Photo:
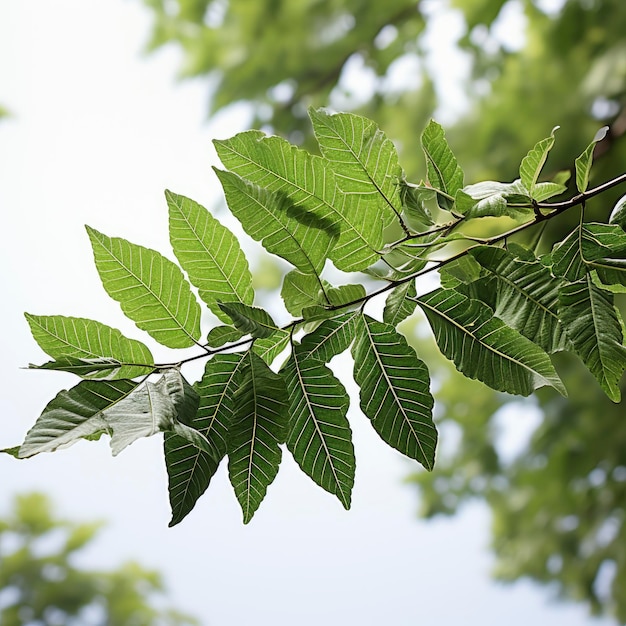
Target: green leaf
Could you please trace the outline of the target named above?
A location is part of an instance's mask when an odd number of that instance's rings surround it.
[[[320,278],[314,275],[301,273],[297,270],[293,270],[285,275],[281,291],[281,296],[288,312],[295,317],[301,316],[303,308],[314,306],[320,304],[330,304],[330,300],[323,289],[324,285]]]
[[[258,131],[247,131],[227,140],[214,140],[217,152],[225,167],[245,179],[266,189],[283,195],[294,205],[327,221],[340,230],[339,238],[329,257],[339,269],[346,271],[360,271],[378,260],[383,243],[383,221],[371,219],[364,200],[358,196],[343,194],[338,188],[334,174],[323,158],[314,156],[278,137],[266,137]]]
[[[469,254],[486,270],[496,278],[495,293],[496,293],[495,316],[550,353],[566,349],[568,345],[567,336],[559,320],[558,309],[558,282],[552,278],[548,269],[538,261],[533,262],[521,261],[505,250],[491,246],[480,246],[471,249]]]
[[[255,339],[252,348],[253,351],[257,354],[270,366],[273,362],[285,349],[289,345],[290,335],[289,331],[280,329],[268,338]]]
[[[20,459],[19,454],[20,446],[15,446],[10,448],[0,449],[0,453],[3,453],[11,456],[17,459]]]
[[[593,262],[591,264],[594,269],[591,273],[592,278],[597,286],[613,293],[626,293],[626,259],[602,259],[601,261]]]
[[[355,460],[350,428],[347,418],[349,399],[345,389],[341,383],[323,363],[303,354],[296,347],[282,372],[285,379],[289,396],[291,421],[287,441],[287,447],[302,470],[326,491],[336,495],[346,510],[350,508],[351,491],[354,484]]]
[[[227,435],[233,412],[233,396],[240,382],[244,353],[217,354],[207,362],[203,377],[194,387],[199,396],[199,405],[196,415],[187,423],[207,439],[212,449],[210,453],[190,444],[188,440],[172,432],[165,433],[164,442],[164,452],[169,481],[169,495],[172,514],[170,526],[178,524],[194,507],[198,499],[206,490],[222,459],[227,451]]]
[[[203,207],[194,201],[181,195],[166,191],[166,197],[169,209],[169,224],[170,240],[175,254],[182,267],[187,273],[192,284],[197,287],[200,298],[206,303],[214,314],[223,321],[228,320],[217,304],[221,301],[238,301],[245,304],[252,304],[254,297],[251,274],[244,254],[235,235],[219,222]]]
[[[335,287],[328,285],[326,287],[327,294],[332,305],[336,307],[343,306],[357,306],[365,298],[366,292],[363,285],[356,283],[354,284],[348,284]]]
[[[229,316],[236,328],[245,334],[249,334],[256,338],[265,338],[269,337],[276,332],[278,328],[272,318],[265,310],[255,307],[251,307],[238,302],[231,302],[229,303],[219,303],[220,308]]]
[[[622,329],[614,307],[612,295],[594,285],[591,276],[587,275],[579,281],[562,286],[559,292],[559,311],[563,324],[576,352],[612,401],[619,402],[621,397],[619,382],[626,366],[626,349],[623,344]]]
[[[454,209],[455,213],[463,215],[468,219],[484,217],[495,217],[508,216],[516,219],[520,217],[533,212],[528,192],[518,179],[511,183],[504,183],[493,181],[486,181],[467,186],[456,192]],[[525,204],[529,206],[511,206],[511,204]]]
[[[403,178],[398,184],[400,197],[403,209],[404,216],[416,225],[431,225],[434,223],[428,204],[436,205],[436,192],[430,187],[425,187],[407,182]]]
[[[383,315],[384,322],[395,327],[414,313],[416,306],[415,298],[417,294],[414,280],[399,285],[392,290],[387,297]]]
[[[69,390],[60,392],[46,407],[34,426],[28,433],[20,449],[20,459],[44,452],[49,452],[71,445],[79,440],[104,430],[110,434],[112,454],[116,455],[138,438],[150,436],[158,432],[171,430],[175,421],[191,414],[189,393],[178,370],[167,370],[156,383],[147,382],[140,384],[128,380],[110,381],[84,381]]]
[[[443,128],[437,123],[431,120],[421,136],[421,143],[426,159],[428,181],[432,187],[439,190],[452,197],[456,195],[457,191],[463,188],[464,174],[455,157],[448,145]],[[451,209],[452,201],[446,198],[438,198],[440,206],[445,209]]]
[[[427,470],[432,470],[434,463],[437,432],[432,419],[433,399],[429,390],[429,377],[427,368],[402,336],[389,324],[379,322],[367,316],[362,316],[359,320],[352,352],[355,364],[354,377],[360,388],[360,403],[362,411],[371,421],[374,428],[385,442],[409,457],[418,460]]]
[[[322,218],[295,205],[284,193],[270,191],[241,178],[235,174],[214,168],[223,188],[229,208],[249,235],[264,246],[267,251],[284,259],[306,274],[319,275],[339,235],[339,227],[332,221],[327,218]]]
[[[287,404],[288,400],[286,387],[282,377],[272,372],[263,360],[253,352],[248,352],[246,358],[247,364],[242,381],[235,395],[233,417],[228,436],[229,476],[242,510],[244,523],[248,523],[264,498],[267,488],[275,478],[281,459],[281,451],[279,444],[285,441],[288,425]]]
[[[593,154],[596,144],[605,138],[609,129],[609,126],[604,126],[597,132],[592,141],[585,150],[575,161],[576,179],[576,183],[578,191],[583,193],[587,190],[593,158]]]
[[[533,199],[538,202],[541,202],[563,193],[567,190],[567,186],[553,182],[542,182],[535,185],[533,193]]]
[[[538,178],[545,163],[549,152],[554,144],[555,138],[554,134],[559,127],[557,125],[552,131],[550,136],[536,143],[535,145],[523,159],[519,170],[521,182],[532,198],[535,198],[534,194],[535,188]]]
[[[26,313],[25,315],[34,338],[42,349],[50,356],[58,362],[56,368],[53,363],[42,366],[47,369],[63,369],[85,377],[109,379],[117,379],[132,378],[150,373],[154,362],[151,352],[143,343],[126,337],[118,330],[96,321],[83,318],[56,316],[39,316]]]
[[[229,343],[235,342],[241,339],[245,335],[241,331],[231,326],[217,326],[210,330],[207,336],[207,346],[214,349],[219,348]]]
[[[309,113],[315,135],[323,155],[328,161],[335,174],[338,186],[345,193],[365,196],[368,201],[368,213],[374,220],[382,220],[385,225],[389,225],[403,211],[398,184],[403,175],[395,146],[372,120],[350,113],[341,113],[331,114],[323,109],[310,108]]]
[[[87,230],[92,244],[96,266],[105,289],[112,298],[120,303],[123,311],[138,327],[147,332],[157,341],[170,348],[184,348],[196,344],[200,336],[200,308],[180,269],[173,263],[155,251],[131,243],[121,238],[111,238],[87,226]]]
[[[477,379],[496,390],[521,395],[530,395],[535,388],[549,384],[566,396],[566,391],[548,356],[541,348],[494,316],[490,308],[478,300],[471,300],[455,290],[438,289],[419,298],[418,303],[426,314],[434,333],[438,345],[443,354],[454,362],[458,370],[468,377]]]
[[[348,349],[356,331],[356,325],[361,313],[347,312],[329,319],[324,320],[314,331],[304,336],[300,346],[301,353],[325,363],[329,362],[332,358]]]

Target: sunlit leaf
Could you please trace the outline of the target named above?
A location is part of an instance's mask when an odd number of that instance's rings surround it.
[[[493,181],[486,181],[467,186],[456,191],[454,212],[464,216],[468,219],[484,217],[497,217],[506,216],[517,218],[533,211],[527,191],[518,179],[511,183],[504,183]],[[513,206],[524,204],[528,206]]]
[[[552,131],[550,136],[536,143],[535,145],[523,159],[521,163],[519,172],[521,181],[531,197],[535,198],[534,193],[536,183],[550,151],[554,144],[555,138],[554,134],[559,127],[557,125]]]
[[[270,366],[274,361],[285,349],[289,345],[290,333],[285,330],[280,329],[269,337],[265,338],[255,339],[252,349],[257,354]]]
[[[118,330],[96,321],[83,318],[56,316],[39,316],[25,313],[34,338],[42,349],[57,362],[41,366],[46,369],[58,369],[71,372],[84,377],[107,379],[117,379],[132,378],[150,373],[154,361],[149,349],[141,342],[126,337]]]
[[[457,369],[470,378],[476,378],[496,390],[521,395],[529,395],[535,388],[545,385],[552,386],[565,396],[566,392],[548,356],[542,349],[498,318],[493,316],[493,311],[480,301],[470,299],[455,290],[438,289],[419,298],[418,303],[425,313],[433,330],[438,345],[443,354],[454,362]]]
[[[429,376],[427,368],[414,351],[392,325],[379,322],[365,315],[359,318],[355,340],[352,349],[355,364],[354,377],[360,388],[360,405],[363,412],[371,421],[374,428],[385,442],[409,457],[417,460],[428,470],[433,469],[437,436],[437,432],[432,419],[433,399],[429,390]]]
[[[347,312],[324,321],[312,332],[303,337],[300,348],[302,354],[305,354],[324,363],[328,363],[333,357],[347,350],[353,339],[356,328],[356,324],[361,314],[353,312]]]
[[[302,470],[324,489],[337,496],[346,510],[350,508],[351,491],[354,483],[355,461],[350,428],[346,415],[349,403],[349,398],[343,385],[322,362],[304,354],[297,347],[282,372],[287,385],[291,419],[287,442],[287,447]]]
[[[213,349],[221,347],[229,343],[235,342],[242,338],[245,335],[239,330],[231,326],[216,326],[210,330],[207,336],[207,345]]]
[[[169,224],[170,240],[175,254],[182,267],[187,273],[192,284],[197,287],[200,298],[207,304],[213,313],[223,321],[229,321],[218,305],[220,301],[237,301],[247,304],[252,304],[254,296],[252,285],[252,278],[247,261],[236,237],[203,207],[194,201],[181,195],[166,191],[166,197],[169,209]]]
[[[415,298],[417,294],[416,292],[415,281],[408,281],[394,288],[387,297],[383,314],[383,319],[385,323],[395,326],[413,314],[415,310],[416,306]]]
[[[577,189],[582,193],[587,190],[591,168],[593,160],[593,154],[596,144],[605,138],[609,129],[609,126],[604,126],[597,132],[592,141],[581,155],[575,160],[576,180]]]
[[[155,251],[129,242],[120,238],[110,238],[87,226],[93,250],[96,266],[105,289],[112,298],[120,303],[123,311],[138,327],[147,332],[157,341],[170,348],[184,348],[196,344],[200,336],[200,308],[180,270],[176,265]]]
[[[258,131],[247,131],[227,140],[215,140],[214,144],[222,163],[230,170],[245,179],[270,191],[282,194],[294,205],[321,218],[340,230],[340,236],[329,256],[337,267],[345,271],[357,271],[370,265],[378,259],[383,243],[383,221],[372,219],[366,207],[366,203],[361,197],[342,193],[337,185],[334,174],[323,158],[314,156],[278,137],[266,137]]]

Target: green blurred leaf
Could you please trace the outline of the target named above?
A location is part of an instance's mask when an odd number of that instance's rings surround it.
[[[414,351],[392,325],[379,322],[365,315],[359,318],[355,340],[352,351],[355,364],[354,378],[360,388],[360,405],[363,412],[371,421],[374,428],[385,442],[407,456],[417,460],[429,471],[434,467],[437,432],[432,417],[433,399],[429,390],[429,377],[427,368]]]
[[[182,267],[187,273],[192,284],[197,287],[200,298],[206,303],[214,314],[223,321],[229,321],[217,304],[221,301],[237,301],[247,304],[252,304],[254,297],[251,276],[247,261],[236,237],[203,207],[194,201],[181,195],[166,190],[166,197],[169,210],[169,224],[170,240],[175,254]]]
[[[200,308],[180,270],[176,265],[155,251],[131,243],[121,238],[111,238],[87,226],[93,249],[97,269],[105,289],[112,298],[120,303],[123,311],[128,317],[160,343],[171,348],[183,348],[195,345],[200,337]]]
[[[60,369],[72,372],[84,377],[108,379],[116,379],[133,378],[150,373],[154,362],[151,352],[143,343],[126,337],[118,330],[96,321],[83,318],[56,316],[39,316],[26,313],[25,315],[34,338],[42,349],[57,362],[41,366],[46,369]]]

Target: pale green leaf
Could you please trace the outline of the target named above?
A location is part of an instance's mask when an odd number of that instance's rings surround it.
[[[559,292],[559,312],[563,324],[576,352],[612,401],[619,402],[621,397],[619,383],[626,366],[626,349],[623,344],[624,340],[621,326],[614,307],[612,295],[594,285],[590,274],[577,282],[563,285]]]
[[[609,129],[609,126],[604,126],[597,132],[592,141],[581,155],[575,160],[576,180],[577,190],[583,193],[587,190],[591,168],[593,160],[593,154],[596,144],[605,138]]]
[[[282,353],[289,344],[290,336],[290,332],[280,329],[271,336],[267,338],[255,339],[252,348],[253,351],[257,354],[269,365]]]
[[[264,361],[253,352],[248,352],[243,379],[235,394],[233,416],[228,435],[228,467],[230,480],[242,509],[244,523],[248,523],[264,498],[267,488],[275,478],[281,459],[281,451],[279,444],[286,440],[288,425],[288,396],[283,378],[271,371]]]
[[[456,368],[468,377],[477,379],[496,390],[521,395],[529,395],[535,388],[545,385],[552,386],[565,396],[566,392],[548,356],[541,348],[494,316],[490,308],[478,300],[472,300],[454,290],[438,289],[419,298],[418,303],[425,313],[433,330],[438,345],[443,354],[455,363]]]
[[[349,399],[345,389],[341,383],[323,363],[303,353],[296,347],[282,372],[285,379],[289,396],[291,421],[286,443],[289,450],[302,470],[326,491],[336,495],[346,510],[350,508],[351,491],[354,484],[355,460],[350,428],[347,418]]]
[[[535,185],[533,192],[533,199],[538,202],[544,201],[561,194],[567,190],[567,186],[553,182],[540,182]]]
[[[536,143],[535,145],[523,159],[519,170],[521,182],[528,192],[534,199],[534,189],[549,152],[554,144],[555,138],[554,134],[559,127],[557,125],[552,131],[550,136]]]
[[[373,121],[364,117],[350,113],[341,113],[331,114],[323,109],[310,108],[309,113],[315,135],[323,155],[329,162],[341,190],[345,193],[365,196],[368,201],[367,211],[373,220],[382,220],[386,227],[403,211],[398,182],[402,179],[403,173],[398,161],[397,151],[393,143]]]
[[[294,205],[334,225],[340,232],[339,238],[329,257],[339,269],[346,271],[357,271],[365,268],[375,262],[383,245],[383,221],[371,219],[365,200],[361,197],[342,193],[338,187],[334,174],[323,158],[314,156],[278,137],[266,137],[258,131],[247,131],[227,140],[214,141],[217,152],[224,166],[241,177],[272,192],[279,193]]]
[[[247,304],[252,304],[254,297],[251,274],[244,254],[235,235],[211,215],[204,207],[192,200],[166,190],[166,197],[169,210],[169,226],[170,240],[175,254],[181,266],[187,273],[192,284],[197,287],[200,298],[206,303],[214,314],[223,321],[229,321],[217,304],[221,301],[237,301]]]
[[[491,246],[479,246],[470,250],[470,255],[488,272],[496,278],[495,292],[496,296],[494,315],[515,329],[549,353],[566,349],[568,345],[566,334],[559,320],[558,307],[558,282],[554,280],[545,266],[537,261],[533,262],[521,261],[505,250]]]
[[[219,303],[220,308],[225,312],[232,321],[235,327],[243,333],[251,335],[256,338],[265,338],[269,337],[279,329],[269,314],[264,310],[260,308],[247,306],[239,302],[231,302],[229,303]]]
[[[467,219],[485,217],[495,217],[508,216],[514,218],[518,218],[533,212],[528,192],[518,179],[510,183],[503,183],[495,181],[485,181],[464,187],[456,192],[454,210],[456,214],[464,215]],[[527,204],[529,206],[511,206]]]
[[[155,251],[129,242],[120,238],[111,238],[87,226],[93,249],[96,266],[105,289],[112,298],[119,302],[125,315],[159,342],[168,347],[175,348],[189,347],[197,343],[200,336],[200,307],[181,271],[176,265]]]
[[[267,251],[286,260],[304,273],[317,275],[321,274],[326,260],[339,235],[339,228],[332,220],[320,217],[297,206],[283,193],[270,191],[248,181],[231,172],[214,169],[223,187],[228,206],[248,234],[263,245]]]
[[[167,370],[156,383],[147,382],[140,384],[128,380],[110,381],[84,381],[67,391],[62,391],[48,404],[35,424],[28,433],[20,449],[20,457],[24,458],[43,452],[49,452],[71,445],[81,439],[102,431],[108,432],[111,436],[111,451],[115,455],[139,438],[150,436],[158,432],[171,430],[174,421],[179,419],[179,414],[189,414],[191,401],[178,370]]]
[[[324,284],[318,276],[310,274],[303,274],[297,270],[293,270],[285,275],[281,290],[281,296],[288,312],[295,317],[301,316],[303,308],[319,305],[330,305],[330,300],[324,290]]]
[[[427,368],[414,351],[392,325],[379,322],[367,316],[361,316],[357,325],[357,331],[352,350],[355,365],[354,378],[360,388],[360,405],[363,412],[371,421],[374,428],[385,442],[409,457],[418,460],[427,470],[432,470],[434,464],[437,433],[432,417],[433,399],[429,390],[429,377]]]
[[[214,349],[221,347],[229,343],[235,342],[241,339],[245,335],[241,331],[231,326],[217,326],[210,330],[207,336],[207,346]]]
[[[34,338],[42,349],[50,356],[58,362],[56,367],[52,364],[43,365],[47,369],[63,369],[84,377],[108,379],[134,378],[151,372],[154,361],[149,349],[141,342],[125,337],[120,331],[96,321],[83,318],[56,316],[39,316],[26,313],[25,315]]]
[[[222,459],[227,451],[227,435],[233,412],[233,396],[240,382],[243,354],[217,354],[207,362],[202,380],[195,384],[195,389],[199,396],[199,406],[196,414],[188,424],[207,439],[212,449],[211,454],[191,444],[187,440],[171,432],[165,433],[164,444],[165,459],[169,480],[169,495],[172,514],[170,526],[178,524],[194,507],[198,499],[206,490]]]
[[[453,198],[459,190],[463,188],[464,174],[455,157],[448,145],[443,128],[437,123],[431,120],[421,136],[421,143],[426,159],[428,181],[432,187],[441,191]],[[440,206],[445,209],[451,209],[452,201],[446,198],[438,198]]]

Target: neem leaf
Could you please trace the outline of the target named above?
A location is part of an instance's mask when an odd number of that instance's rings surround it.
[[[287,391],[283,378],[271,371],[264,361],[253,352],[248,352],[243,378],[235,394],[232,422],[229,428],[228,438],[229,476],[242,510],[244,523],[248,523],[264,498],[267,488],[275,478],[281,459],[281,450],[279,444],[284,442],[287,435],[288,423],[287,405],[288,401]]]
[[[596,144],[605,138],[609,129],[607,125],[598,130],[592,141],[581,155],[575,160],[576,180],[577,189],[582,193],[583,193],[587,190],[593,158],[593,154]]]
[[[200,308],[179,267],[155,251],[129,242],[120,238],[111,238],[87,226],[87,230],[92,244],[96,266],[105,289],[112,298],[120,303],[123,311],[138,327],[147,332],[160,343],[170,348],[183,348],[195,345],[200,337]]]
[[[496,390],[527,396],[536,388],[545,385],[550,385],[566,396],[566,391],[547,354],[534,343],[493,315],[493,311],[480,301],[470,299],[453,289],[437,289],[417,300],[427,317],[433,330],[439,348],[445,356],[453,361],[458,370],[468,377],[477,379]]]
[[[459,189],[463,189],[464,174],[455,157],[448,145],[443,128],[432,119],[421,135],[421,144],[426,158],[428,183],[434,188],[440,190],[449,196],[454,197]],[[438,198],[440,206],[445,209],[451,209],[452,201],[446,198]]]
[[[204,207],[192,200],[166,190],[166,197],[169,209],[169,224],[170,240],[175,254],[182,267],[187,273],[192,284],[198,288],[199,296],[222,321],[229,321],[218,305],[218,301],[237,301],[247,304],[252,304],[254,297],[251,274],[244,254],[235,235],[210,214]]]
[[[265,338],[269,337],[276,332],[278,328],[272,318],[265,310],[256,307],[252,307],[236,302],[224,303],[220,302],[219,306],[230,318],[236,328],[245,334],[249,334],[256,338]]]
[[[291,420],[286,442],[289,450],[302,470],[326,491],[336,495],[346,510],[350,508],[351,491],[354,484],[355,461],[350,428],[347,418],[349,398],[342,384],[322,362],[303,354],[296,347],[282,372],[286,382],[289,399]]]
[[[360,317],[352,350],[355,365],[354,378],[360,388],[360,403],[362,411],[371,421],[374,428],[385,442],[407,456],[416,459],[428,470],[432,470],[434,463],[437,432],[432,419],[433,399],[429,390],[429,376],[427,368],[403,337],[389,324],[381,323],[365,315]]]
[[[110,379],[134,378],[151,372],[154,361],[149,349],[141,342],[126,337],[118,330],[96,321],[82,318],[59,316],[39,316],[25,313],[34,338],[42,349],[56,361],[41,367],[47,369],[58,369],[72,372],[84,377]]]
[[[535,145],[523,159],[521,163],[519,172],[522,183],[532,198],[536,199],[534,193],[536,184],[541,171],[546,161],[549,152],[553,146],[555,141],[554,133],[558,130],[559,126],[553,128],[550,136],[536,143]]]

